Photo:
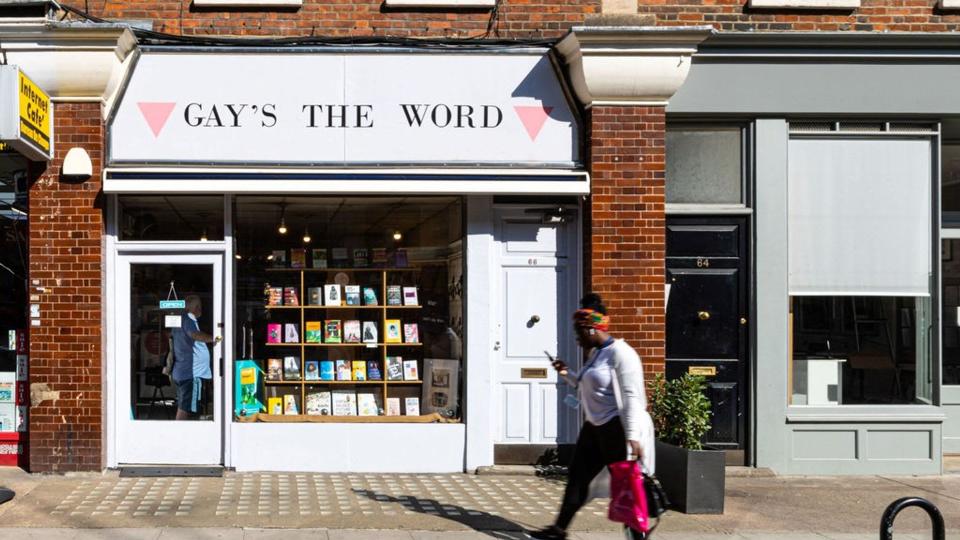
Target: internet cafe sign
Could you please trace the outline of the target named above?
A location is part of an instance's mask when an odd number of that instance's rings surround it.
[[[579,161],[578,127],[560,80],[545,52],[515,52],[506,54],[424,53],[187,53],[146,51],[141,55],[109,124],[109,159],[113,164],[296,165],[355,165],[430,164],[510,166],[571,165]]]
[[[8,147],[35,161],[46,161],[51,158],[53,145],[52,139],[53,109],[49,96],[15,65],[2,65],[0,69],[0,129],[0,143],[4,148]]]

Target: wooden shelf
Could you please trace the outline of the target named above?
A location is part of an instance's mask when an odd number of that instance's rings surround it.
[[[321,268],[266,268],[266,272],[299,272],[318,273],[341,272],[412,272],[419,271],[423,268],[419,266],[409,266],[407,267],[369,267],[347,268],[333,268],[335,267]]]
[[[382,385],[384,381],[380,380],[350,381],[344,380],[307,380],[303,383],[309,386],[338,385]]]
[[[421,380],[399,380],[391,381],[386,381],[388,385],[404,384],[413,385],[418,385],[424,382]]]
[[[291,381],[279,380],[281,381],[263,379],[265,384],[276,385],[299,385],[302,383],[299,381]]]
[[[334,306],[318,305],[309,304],[301,306],[302,308],[309,309],[372,309],[374,310],[379,309],[383,309],[383,306],[375,305],[348,305]]]
[[[303,307],[301,306],[288,306],[282,305],[284,306],[264,306],[265,309],[271,309],[269,310],[278,309],[286,309],[295,310],[300,309]]]
[[[350,343],[316,343],[307,342],[303,343],[267,343],[266,346],[271,347],[297,347],[301,346],[310,347],[359,347],[376,348],[382,346],[398,346],[417,347],[422,346],[422,343]]]

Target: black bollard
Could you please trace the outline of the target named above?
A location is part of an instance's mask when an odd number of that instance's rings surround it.
[[[915,506],[922,508],[930,517],[932,524],[933,540],[945,540],[945,528],[943,516],[940,511],[934,504],[927,500],[919,497],[906,497],[897,500],[890,504],[886,509],[883,514],[880,527],[880,540],[893,540],[893,528],[894,520],[901,510],[908,507]]]

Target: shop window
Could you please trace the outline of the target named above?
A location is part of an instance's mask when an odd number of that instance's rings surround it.
[[[462,420],[463,326],[462,202],[458,197],[418,197],[347,198],[339,197],[251,197],[235,199],[235,235],[237,350],[235,417],[247,420],[254,415],[261,421],[318,421],[449,422]]]
[[[119,239],[123,241],[222,241],[224,237],[224,199],[219,196],[130,196],[119,196]]]
[[[789,358],[791,405],[899,404],[932,402],[933,381],[931,336],[932,228],[932,142],[928,139],[870,137],[830,138],[800,136],[790,139],[788,167],[788,282],[791,305],[792,342]]]
[[[743,128],[735,126],[712,126],[708,127],[677,125],[666,127],[666,203],[671,204],[743,204]]]
[[[952,239],[945,239],[942,243],[941,257],[942,265],[942,345],[942,373],[944,385],[960,385],[960,240]]]
[[[941,148],[941,204],[944,226],[960,226],[960,144],[944,144]]]
[[[23,418],[19,416],[15,399],[17,360],[17,350],[24,348],[25,333],[28,327],[27,313],[28,239],[27,188],[28,166],[27,161],[12,152],[0,152],[0,292],[0,349],[0,432],[12,432],[22,429]]]

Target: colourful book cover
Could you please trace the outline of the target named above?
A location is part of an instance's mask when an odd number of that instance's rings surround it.
[[[343,325],[344,343],[361,343],[361,328],[360,321],[356,320],[346,320]]]
[[[296,396],[292,394],[285,394],[284,397],[284,409],[283,413],[286,415],[295,415],[299,414]]]
[[[311,392],[306,395],[306,414],[311,415],[330,416],[332,411],[331,394],[329,391],[321,391],[319,392]]]
[[[401,322],[397,319],[387,319],[385,322],[385,343],[401,343]]]
[[[291,268],[306,268],[306,250],[301,248],[295,249],[290,249],[290,258]]]
[[[278,396],[276,397],[268,397],[268,414],[274,415],[278,415],[283,414],[283,398]]]
[[[372,251],[372,261],[374,266],[379,267],[383,267],[387,266],[387,252],[386,248],[374,248]]]
[[[351,365],[349,361],[345,360],[336,360],[336,374],[337,380],[344,381],[351,381]]]
[[[322,248],[312,249],[312,268],[327,268],[327,256],[326,249]]]
[[[332,392],[332,407],[334,416],[357,416],[357,404],[355,391],[349,390],[336,390]]]
[[[337,284],[326,284],[324,287],[324,305],[336,307],[342,305],[340,290],[340,286]]]
[[[320,380],[328,381],[335,380],[335,371],[334,362],[329,360],[325,360],[320,362]]]
[[[387,287],[387,306],[398,306],[402,305],[402,294],[400,286],[394,286],[392,285]]]
[[[404,380],[403,373],[403,364],[402,357],[398,356],[389,356],[386,358],[387,364],[387,381],[400,381]]]
[[[418,324],[416,323],[409,323],[403,325],[404,331],[404,343],[419,343]]]
[[[323,323],[319,321],[307,321],[305,324],[305,342],[310,343],[321,343],[322,339]]]
[[[373,381],[378,381],[382,380],[382,374],[379,368],[378,362],[374,360],[367,360],[367,376],[368,380]]]
[[[404,374],[403,376],[404,380],[409,381],[415,381],[419,380],[418,366],[418,362],[414,359],[415,360],[407,360],[403,361],[403,370]]]
[[[371,393],[358,393],[357,396],[358,416],[379,416],[379,408],[377,405],[375,394]]]
[[[363,321],[363,332],[362,341],[365,343],[378,343],[378,332],[377,323],[374,321]]]
[[[405,408],[407,416],[420,416],[420,409],[419,398],[415,397],[406,397],[405,400]]]
[[[287,381],[297,381],[301,380],[301,375],[300,371],[299,358],[295,356],[286,356],[283,360],[283,379]]]
[[[400,416],[401,412],[400,397],[388,397],[386,401],[386,416]]]
[[[326,320],[324,326],[324,343],[342,343],[342,335],[341,320]]]
[[[266,380],[274,381],[278,381],[282,380],[282,371],[283,361],[279,358],[271,358],[267,360],[267,371]]]
[[[298,306],[300,305],[298,293],[296,287],[284,287],[284,298],[283,303],[287,306]]]
[[[364,268],[369,266],[369,257],[367,249],[363,248],[355,248],[353,251],[353,263],[355,268]]]
[[[284,343],[299,343],[300,341],[298,326],[296,323],[284,323]]]
[[[305,362],[305,374],[304,379],[307,381],[315,381],[320,380],[320,371],[319,362],[315,360],[309,360]]]
[[[403,295],[403,306],[415,306],[419,305],[418,300],[417,287],[402,287]]]
[[[283,305],[283,287],[268,286],[265,287],[266,306],[279,306]]]
[[[375,289],[371,287],[363,287],[363,304],[369,306],[374,306],[378,305],[378,301]]]
[[[346,285],[344,288],[345,304],[349,306],[361,306],[360,291],[360,285]]]
[[[282,325],[278,323],[269,323],[267,326],[267,343],[282,343]]]
[[[352,363],[352,380],[357,381],[367,381],[366,362],[362,360],[353,360]]]

